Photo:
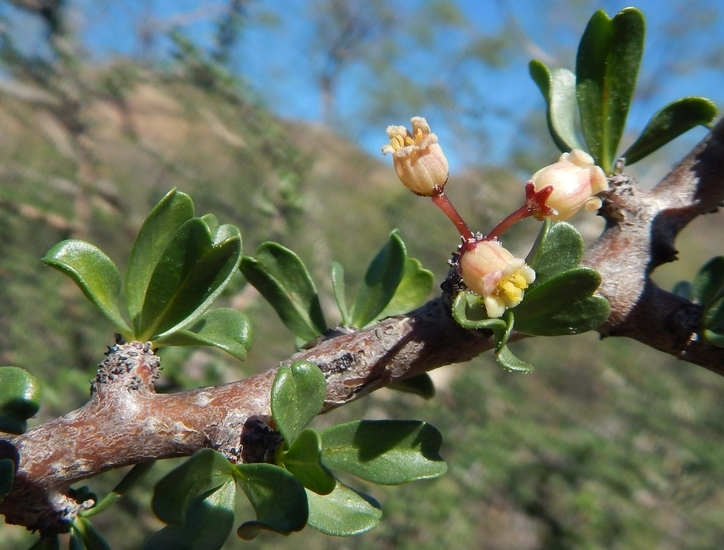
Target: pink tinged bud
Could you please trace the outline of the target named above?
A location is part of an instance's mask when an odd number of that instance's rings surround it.
[[[598,210],[601,205],[601,200],[593,195],[609,189],[607,179],[602,169],[594,164],[593,158],[582,150],[573,149],[570,153],[565,153],[560,157],[559,161],[540,170],[533,175],[531,179],[537,192],[548,186],[553,186],[553,190],[545,205],[557,211],[554,215],[548,216],[554,221],[565,220],[571,217],[582,207],[588,210]]]
[[[404,126],[389,126],[386,130],[391,143],[382,147],[383,154],[392,153],[394,167],[399,178],[406,187],[416,194],[424,196],[432,196],[438,194],[449,178],[449,167],[448,162],[438,142],[437,136],[430,132],[429,126],[423,117],[415,117],[411,119],[412,131],[407,130]]]
[[[535,271],[525,263],[523,259],[516,258],[506,249],[496,241],[478,241],[469,249],[464,251],[459,262],[459,271],[464,282],[469,289],[482,297],[488,317],[493,318],[500,318],[506,309],[516,307],[523,299],[524,291],[535,279]]]

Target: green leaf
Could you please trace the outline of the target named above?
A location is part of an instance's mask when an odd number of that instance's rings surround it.
[[[400,314],[406,313],[421,305],[430,294],[434,285],[434,276],[432,272],[426,269],[422,268],[421,263],[416,258],[407,258],[405,262],[403,276],[391,300],[379,316],[379,318],[389,317]]]
[[[178,229],[194,215],[194,206],[189,196],[173,188],[154,208],[144,222],[140,229],[132,249],[125,275],[125,293],[127,306],[136,335],[141,333],[141,313],[146,296],[148,287],[155,268]]]
[[[15,471],[15,465],[13,461],[9,459],[0,459],[0,502],[8,494],[12,488]]]
[[[717,113],[716,105],[710,100],[700,97],[685,97],[670,103],[655,113],[637,139],[622,155],[625,159],[627,165],[631,165],[650,154],[685,132],[699,125],[707,125],[713,121]]]
[[[41,261],[65,274],[73,280],[83,293],[124,336],[131,336],[131,331],[124,320],[120,310],[120,301],[121,279],[119,272],[113,261],[98,248],[88,243],[78,240],[66,240],[54,246]]]
[[[393,485],[423,479],[438,477],[446,473],[447,465],[439,454],[442,438],[438,430],[429,424],[420,421],[360,420],[335,426],[322,432],[323,462],[329,469],[347,472],[374,483],[386,485]]]
[[[576,89],[583,134],[590,153],[607,174],[611,173],[616,157],[616,152],[624,130],[629,109],[634,92],[643,52],[645,29],[645,21],[641,12],[634,8],[626,8],[617,13],[613,19],[609,18],[603,10],[597,10],[589,21],[579,45],[576,63]]]
[[[284,469],[270,464],[259,463],[237,465],[236,470],[239,477],[239,482],[250,501],[257,515],[257,520],[243,523],[236,532],[244,540],[250,540],[256,537],[261,529],[270,530],[285,535],[301,530],[307,522],[308,516],[308,505],[306,493],[304,487],[291,473]]]
[[[243,257],[240,269],[250,284],[254,286],[274,308],[286,327],[293,333],[306,341],[313,340],[327,329],[316,288],[305,266],[298,256],[288,249],[274,242],[265,242],[257,249],[255,257]]]
[[[53,535],[46,537],[42,537],[29,548],[29,550],[60,550],[60,541],[58,535]]]
[[[349,326],[350,322],[349,312],[347,306],[345,294],[344,271],[343,265],[338,262],[333,261],[331,265],[331,278],[335,300],[342,318],[342,326]]]
[[[203,449],[195,454],[178,467],[171,471],[155,485],[152,500],[152,508],[159,519],[168,524],[182,525],[186,523],[187,513],[192,501],[198,496],[220,487],[229,480],[233,473],[234,467],[223,455],[210,449]]]
[[[82,516],[76,516],[75,520],[71,523],[72,528],[76,531],[82,540],[84,545],[87,550],[111,550],[110,546],[107,542],[96,530],[90,521],[86,518]]]
[[[534,369],[533,366],[521,360],[511,352],[507,344],[515,326],[515,318],[513,310],[509,309],[504,312],[502,320],[506,326],[494,330],[495,348],[495,354],[496,360],[505,370],[513,372],[531,373]]]
[[[23,433],[27,428],[27,420],[36,414],[40,407],[41,389],[38,380],[31,374],[22,368],[11,366],[2,366],[0,370],[0,432],[19,434]]]
[[[680,296],[690,301],[694,301],[694,287],[692,283],[688,281],[678,281],[672,289],[672,293],[678,296]]]
[[[595,270],[585,267],[578,267],[556,275],[540,285],[527,291],[522,302],[515,309],[515,330],[531,335],[550,336],[582,333],[600,326],[608,317],[610,307],[607,300],[600,296],[592,296],[600,284],[600,275]]]
[[[128,493],[135,484],[142,480],[155,463],[155,461],[146,462],[134,465],[124,476],[120,482],[98,503],[92,508],[83,511],[79,514],[85,517],[91,517],[103,511],[118,502],[124,495]]]
[[[365,275],[364,279],[351,312],[351,325],[360,328],[375,320],[391,301],[403,277],[406,259],[406,252],[404,243],[394,230],[388,241],[381,249],[370,264]]]
[[[697,299],[698,303],[705,307],[712,302],[721,298],[724,293],[724,255],[713,258],[698,271],[693,283],[693,296]]]
[[[219,487],[194,499],[188,510],[187,520],[182,526],[170,525],[151,535],[145,540],[143,546],[143,550],[214,550],[221,549],[228,538],[234,526],[234,510],[236,487],[233,480],[229,480]]]
[[[715,332],[708,329],[704,329],[704,335],[705,339],[714,345],[720,347],[724,347],[724,333]]]
[[[427,400],[432,399],[435,395],[435,386],[430,376],[426,372],[407,379],[395,382],[388,385],[388,389],[417,395]]]
[[[513,354],[507,345],[502,345],[496,352],[496,360],[504,369],[513,372],[530,373],[535,369],[532,365],[523,361]]]
[[[179,330],[155,341],[156,346],[215,346],[225,351],[238,359],[243,360],[251,346],[252,336],[252,326],[245,314],[229,308],[219,308],[205,313],[192,325],[186,329]]]
[[[228,283],[238,267],[241,259],[242,247],[241,237],[238,229],[230,225],[221,225],[215,234],[211,234],[210,229],[201,218],[192,218],[183,224],[177,231],[156,265],[148,285],[147,295],[143,305],[140,324],[140,340],[161,338],[192,323],[201,316]]]
[[[283,365],[279,369],[273,383],[271,397],[271,404],[272,414],[279,430],[287,445],[291,445],[312,419],[318,415],[324,403],[326,392],[326,383],[324,375],[318,367],[312,363],[304,361],[298,361],[289,366]]]
[[[702,322],[702,327],[711,332],[720,334],[724,333],[724,298],[712,301],[704,310]]]
[[[570,70],[560,68],[551,70],[542,62],[538,60],[532,60],[529,64],[529,72],[532,78],[539,88],[546,102],[547,108],[546,112],[549,131],[557,147],[563,152],[567,152],[573,149],[583,149],[578,140],[575,127],[576,107],[576,77]]]
[[[563,272],[578,266],[583,255],[584,243],[580,234],[571,224],[564,222],[551,222],[546,220],[526,260],[527,264],[536,271],[536,279],[526,294],[533,288],[540,285],[551,278]]]
[[[457,323],[464,328],[469,329],[477,329],[500,330],[505,329],[505,322],[500,319],[494,319],[488,318],[481,297],[471,291],[466,290],[457,294],[454,299],[452,309],[453,316]]]
[[[335,490],[329,494],[322,496],[307,490],[307,496],[309,503],[309,517],[308,522],[311,527],[325,534],[335,536],[351,536],[366,532],[377,526],[382,515],[381,506],[375,499],[337,482]]]
[[[321,436],[314,429],[305,429],[294,441],[287,452],[283,456],[283,465],[308,489],[319,494],[329,494],[335,487],[336,481],[334,477],[322,464],[321,460],[322,452]]]

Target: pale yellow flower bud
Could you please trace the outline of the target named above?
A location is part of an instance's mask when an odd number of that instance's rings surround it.
[[[598,210],[601,205],[601,200],[593,195],[608,189],[608,181],[602,169],[594,164],[593,158],[582,150],[573,149],[570,153],[565,153],[560,157],[559,161],[536,172],[531,179],[537,192],[548,186],[553,186],[553,192],[547,200],[546,205],[555,210],[557,214],[549,216],[554,221],[565,220],[571,217],[582,207],[588,210]]]
[[[472,248],[463,252],[459,262],[459,272],[464,282],[468,288],[483,298],[484,304],[488,317],[493,318],[500,318],[506,309],[515,307],[522,301],[525,289],[535,280],[535,271],[525,263],[523,259],[516,258],[506,249],[496,241],[478,241]]]
[[[411,119],[412,131],[407,130],[404,126],[389,126],[386,130],[391,143],[382,147],[382,154],[392,153],[394,166],[397,174],[404,185],[416,194],[424,196],[432,196],[439,192],[446,183],[449,176],[449,165],[435,134],[430,132],[430,128],[425,119],[421,117],[415,117]]]

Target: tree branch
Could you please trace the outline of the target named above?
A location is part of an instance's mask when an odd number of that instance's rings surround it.
[[[583,263],[598,270],[603,279],[599,291],[611,303],[611,314],[606,324],[598,329],[602,336],[627,336],[656,349],[724,375],[724,350],[709,343],[700,335],[701,307],[658,287],[649,277],[657,266],[676,260],[675,239],[681,230],[696,217],[717,211],[724,198],[724,118],[652,191],[639,191],[627,177],[614,177],[613,189],[605,199],[603,213],[608,225],[605,232],[586,252]]]
[[[161,458],[190,455],[202,448],[215,448],[233,461],[251,462],[260,455],[255,447],[264,444],[270,413],[270,390],[277,369],[230,384],[164,395],[153,391],[159,363],[147,344],[133,343],[113,348],[98,370],[91,399],[84,407],[20,435],[0,438],[0,457],[14,460],[17,471],[12,490],[0,503],[0,510],[8,521],[49,534],[66,530],[77,513],[93,503],[77,503],[70,488],[73,483],[111,469]],[[614,178],[614,188],[605,199],[604,212],[609,227],[587,253],[584,261],[601,273],[603,281],[599,291],[611,301],[611,317],[599,331],[603,336],[626,336],[724,375],[724,350],[708,344],[697,334],[702,308],[655,286],[648,276],[657,265],[675,259],[674,239],[681,229],[697,216],[716,210],[724,195],[724,123],[720,123],[653,191],[637,191],[626,177]],[[351,333],[336,333],[285,361],[306,360],[317,364],[326,376],[327,392],[324,410],[339,407],[378,388],[447,364],[466,361],[494,346],[487,332],[462,329],[451,317],[449,296],[445,295],[406,315],[389,318],[369,328]]]

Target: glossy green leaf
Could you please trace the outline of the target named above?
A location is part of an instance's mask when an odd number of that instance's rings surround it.
[[[546,220],[542,227],[536,240],[526,260],[527,264],[536,271],[536,279],[530,288],[538,286],[558,274],[578,266],[583,255],[584,243],[580,234],[571,224],[564,222],[552,222]]]
[[[11,366],[2,366],[0,370],[0,432],[19,434],[23,433],[27,428],[27,420],[36,414],[40,407],[41,389],[38,380],[31,374],[22,368]]]
[[[703,328],[714,333],[724,334],[724,298],[717,299],[708,304],[704,310],[702,324]]]
[[[392,383],[387,386],[389,389],[406,393],[417,395],[427,400],[432,399],[435,395],[435,386],[430,376],[426,373],[422,373],[422,374],[403,380]]]
[[[279,430],[287,445],[291,444],[299,435],[314,417],[318,415],[324,403],[326,392],[326,383],[324,375],[318,367],[312,363],[304,361],[298,361],[289,366],[284,365],[279,368],[272,387],[271,400],[272,414]]]
[[[0,459],[0,502],[8,494],[12,488],[15,470],[15,465],[13,461],[9,459]]]
[[[95,528],[89,520],[82,516],[77,516],[71,525],[72,527],[78,534],[82,540],[86,550],[111,550],[110,546],[104,538],[97,532]]]
[[[313,340],[327,329],[316,288],[305,266],[298,256],[290,250],[274,242],[265,242],[258,248],[254,257],[244,257],[239,267],[249,283],[255,287],[273,307],[283,322],[290,331],[306,341]]]
[[[236,488],[234,480],[229,480],[221,486],[194,499],[188,510],[186,522],[182,525],[170,525],[151,535],[144,541],[143,550],[214,550],[221,549],[228,538],[234,526],[234,511]]]
[[[155,463],[155,461],[151,461],[143,463],[136,464],[127,472],[119,483],[99,502],[94,507],[87,510],[81,511],[80,515],[87,517],[91,517],[99,513],[112,506],[130,491],[132,487],[142,480]]]
[[[141,226],[131,252],[125,276],[125,293],[127,306],[136,335],[141,333],[141,313],[146,297],[148,286],[157,264],[178,229],[194,215],[194,206],[189,196],[174,189],[160,200]]]
[[[597,271],[591,268],[579,266],[565,271],[554,276],[534,287],[530,287],[525,293],[523,302],[516,307],[516,323],[520,322],[522,316],[543,314],[563,308],[568,304],[593,294],[600,284],[601,278]]]
[[[713,331],[708,329],[704,329],[704,335],[705,339],[714,345],[720,347],[724,347],[724,333],[718,332]]]
[[[321,438],[318,432],[312,429],[305,429],[294,441],[287,452],[283,456],[283,465],[308,489],[319,494],[329,494],[335,487],[336,482],[333,476],[321,463],[322,449]]]
[[[121,276],[113,261],[97,247],[81,240],[66,240],[54,246],[44,257],[43,262],[68,276],[74,281],[91,303],[93,303],[114,326],[117,330],[126,336],[130,335],[131,331],[124,320],[120,310]]]
[[[28,550],[60,550],[60,541],[58,535],[53,535],[46,537],[42,537],[31,546]]]
[[[239,483],[249,499],[257,515],[257,520],[243,523],[237,531],[238,536],[246,540],[250,540],[256,537],[261,529],[270,530],[285,535],[301,530],[306,524],[308,517],[308,506],[307,497],[304,487],[291,473],[284,469],[270,464],[259,463],[237,465],[236,469],[239,479]]]
[[[698,272],[693,283],[693,295],[702,306],[706,306],[724,295],[724,255],[713,258],[702,267]]]
[[[179,228],[162,254],[149,281],[147,294],[142,309],[140,327],[141,333],[140,340],[160,338],[189,325],[201,316],[228,283],[238,267],[241,259],[242,247],[241,237],[238,229],[230,225],[221,225],[215,234],[211,234],[209,228],[201,218],[191,218]]]
[[[512,372],[529,373],[533,372],[534,368],[532,365],[524,361],[515,356],[507,345],[502,345],[496,352],[496,360],[504,369]]]
[[[351,325],[360,328],[375,320],[389,304],[395,294],[404,274],[406,258],[406,251],[403,241],[393,230],[388,241],[381,249],[370,264],[368,268],[351,312]]]
[[[381,506],[375,499],[337,482],[335,489],[330,494],[322,496],[307,490],[307,495],[309,503],[309,517],[308,522],[311,527],[325,534],[335,536],[351,536],[366,532],[377,526],[382,515]]]
[[[557,147],[563,152],[567,152],[573,149],[583,149],[577,138],[575,124],[577,108],[576,89],[576,77],[572,72],[566,69],[559,68],[551,70],[542,62],[538,60],[532,60],[529,64],[529,72],[532,78],[538,86],[546,102],[547,108],[546,112],[549,131]]]
[[[252,326],[245,314],[231,308],[219,308],[205,313],[192,325],[186,329],[173,332],[168,335],[155,341],[156,346],[215,346],[225,351],[238,359],[243,360],[251,346],[252,338]]]
[[[645,157],[687,131],[699,125],[707,125],[715,119],[717,112],[716,105],[710,100],[699,97],[686,97],[668,104],[653,115],[639,137],[622,155],[625,159],[626,165],[631,165]]]
[[[342,318],[342,326],[349,326],[350,322],[349,312],[347,306],[345,293],[344,272],[343,265],[335,261],[331,265],[331,278],[335,300]]]
[[[152,501],[152,508],[159,519],[168,524],[182,525],[186,523],[187,513],[191,504],[197,496],[204,494],[221,486],[229,480],[233,473],[234,466],[221,454],[210,449],[203,449],[163,477],[155,486]]]
[[[431,425],[420,421],[360,420],[334,426],[322,432],[323,462],[329,469],[347,472],[374,483],[388,485],[393,485],[423,479],[438,477],[446,472],[447,466],[439,453],[442,442],[442,438],[439,431]]]
[[[589,21],[579,45],[576,62],[576,91],[583,134],[590,153],[607,174],[611,173],[616,157],[616,152],[624,130],[629,109],[634,92],[643,52],[645,29],[645,21],[641,12],[634,8],[624,8],[611,20],[603,10],[596,11]]]
[[[515,325],[515,319],[514,310],[508,308],[501,319],[504,323],[504,328],[494,330],[494,337],[496,345],[495,352],[496,361],[507,371],[515,372],[530,373],[534,370],[533,366],[521,360],[511,352],[507,344],[513,332]]]
[[[464,328],[469,329],[503,330],[505,327],[505,322],[500,319],[492,319],[488,317],[480,296],[468,290],[457,294],[453,301],[452,311],[453,316],[457,323]]]
[[[578,267],[557,275],[531,290],[527,291],[521,304],[515,308],[515,327],[517,331],[532,335],[549,336],[581,333],[600,326],[607,318],[610,311],[610,307],[607,300],[600,296],[592,296],[600,284],[600,275],[595,270],[585,267]]]
[[[404,270],[402,278],[391,300],[378,317],[383,318],[406,313],[423,304],[429,295],[434,285],[434,276],[432,272],[423,268],[419,260],[412,258],[407,258],[404,265]]]

